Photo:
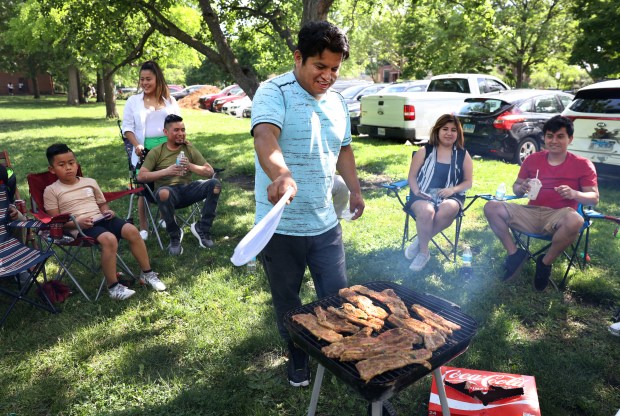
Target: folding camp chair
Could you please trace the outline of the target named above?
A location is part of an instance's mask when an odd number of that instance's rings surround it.
[[[143,191],[135,196],[143,196],[148,203],[144,204],[146,209],[149,223],[149,232],[153,232],[156,236],[159,246],[163,251],[163,246],[160,235],[158,231],[158,225],[163,224],[159,217],[159,208],[151,211],[150,204],[157,206],[157,202],[152,184],[143,183],[137,180],[137,174],[146,156],[147,150],[143,155],[138,162],[138,166],[134,167],[131,161],[132,157],[133,147],[123,135],[122,130],[122,124],[119,119],[117,123],[119,127],[120,135],[123,141],[125,150],[127,154],[130,180],[130,188],[137,186],[143,187]],[[190,227],[192,223],[199,221],[201,211],[201,207],[199,203],[195,203],[188,206],[178,208],[175,215],[180,227]],[[128,217],[131,216],[131,212],[133,204],[134,195],[132,195]],[[218,173],[225,169],[215,169],[214,179]],[[187,213],[183,216],[179,211],[179,209],[185,209]]]
[[[410,236],[410,219],[416,221],[415,214],[412,209],[408,208],[409,194],[408,180],[401,180],[396,182],[380,185],[387,190],[387,195],[396,197],[405,213],[405,220],[401,245],[401,249],[404,249],[405,245],[416,237],[417,234],[413,233]],[[447,260],[456,262],[460,232],[465,209],[460,209],[454,221],[455,225],[454,242],[442,230],[439,234],[446,241],[449,247],[447,251],[442,248],[436,240],[437,235],[431,239],[432,243]],[[404,189],[407,193],[404,199],[399,192]]]
[[[558,286],[551,278],[550,281],[556,290],[563,289],[566,283],[568,275],[573,265],[576,264],[583,270],[586,262],[586,255],[580,258],[579,249],[584,233],[588,231],[591,224],[591,218],[584,214],[584,207],[579,203],[577,212],[584,217],[584,222],[579,232],[577,239],[568,249],[563,252],[563,255],[569,262],[567,266],[561,283]],[[552,236],[546,235],[522,232],[511,228],[510,229],[515,239],[515,243],[526,251],[529,257],[535,261],[538,256],[546,252],[551,245]],[[535,251],[532,247],[532,239],[537,240],[541,240],[545,242],[542,247]]]
[[[605,220],[610,221],[616,224],[616,228],[614,232],[614,237],[620,237],[618,234],[620,231],[620,217],[616,217],[604,214],[597,211],[590,207],[585,207],[583,210],[584,219],[589,220]],[[584,253],[583,257],[586,264],[589,260],[589,248],[590,226],[586,230],[584,245]]]
[[[59,264],[60,270],[56,278],[61,280],[66,273],[86,299],[90,301],[90,298],[80,284],[70,269],[74,263],[80,264],[88,271],[96,275],[100,272],[100,266],[95,257],[95,250],[99,247],[96,239],[86,236],[78,226],[78,233],[76,237],[60,236],[55,236],[50,233],[39,233],[42,247],[46,247],[53,255]],[[44,224],[50,224],[51,228],[60,227],[69,221],[74,221],[76,225],[75,217],[67,213],[53,217],[47,214],[44,209],[43,195],[45,188],[57,180],[56,176],[48,171],[34,174],[28,174],[27,178],[30,190],[31,200],[31,213]],[[138,193],[143,188],[132,189],[114,192],[103,192],[107,202],[116,200],[126,195]],[[135,281],[135,276],[117,251],[117,262],[129,278]],[[83,248],[90,249],[90,260],[85,261],[78,256]],[[100,295],[105,283],[105,278],[103,278],[94,299],[97,300]],[[81,167],[78,167],[78,176],[82,176]]]
[[[28,296],[33,287],[42,288],[37,279],[38,275],[42,272],[45,280],[45,263],[52,254],[51,252],[45,252],[25,246],[7,232],[8,218],[8,204],[6,187],[3,183],[0,188],[0,292],[11,299],[8,307],[0,319],[0,327],[4,322],[17,302],[21,300],[43,310],[53,313],[58,312],[47,296],[44,290],[39,290],[39,297],[32,298]],[[39,221],[10,222],[10,226],[15,226],[29,228],[43,226]]]

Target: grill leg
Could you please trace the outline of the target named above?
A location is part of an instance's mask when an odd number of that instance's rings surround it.
[[[325,368],[320,364],[318,364],[317,371],[315,377],[312,393],[307,415],[310,416],[314,416],[316,411],[321,386],[323,379]]]
[[[443,416],[450,416],[450,412],[447,400],[445,389],[442,378],[441,372],[439,367],[432,371],[434,375],[439,398],[442,409]]]
[[[383,402],[381,401],[376,401],[371,403],[371,416],[382,416],[383,412]]]

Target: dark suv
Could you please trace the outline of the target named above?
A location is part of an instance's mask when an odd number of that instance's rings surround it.
[[[544,143],[542,129],[545,122],[550,118],[561,113],[573,98],[573,95],[558,91],[523,89],[518,89],[486,94],[482,97],[466,98],[464,106],[456,113],[463,127],[465,142],[465,146],[470,153],[492,155],[511,161],[520,165],[527,156],[540,150]]]

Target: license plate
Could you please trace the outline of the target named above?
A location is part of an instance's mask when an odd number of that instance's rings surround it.
[[[473,124],[463,124],[463,132],[466,133],[474,133],[475,129],[475,125]]]
[[[613,149],[616,142],[613,140],[592,140],[590,144],[590,149],[593,150],[610,151]]]
[[[385,128],[377,128],[377,135],[381,136],[385,136],[386,132]]]

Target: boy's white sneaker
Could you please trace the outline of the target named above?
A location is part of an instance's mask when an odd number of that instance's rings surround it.
[[[159,291],[165,291],[166,287],[164,283],[158,278],[158,274],[153,271],[147,273],[141,272],[139,280],[142,285],[147,284],[151,286],[154,290]]]
[[[108,290],[110,298],[117,300],[124,300],[129,298],[135,294],[135,291],[119,283],[112,288]]]

